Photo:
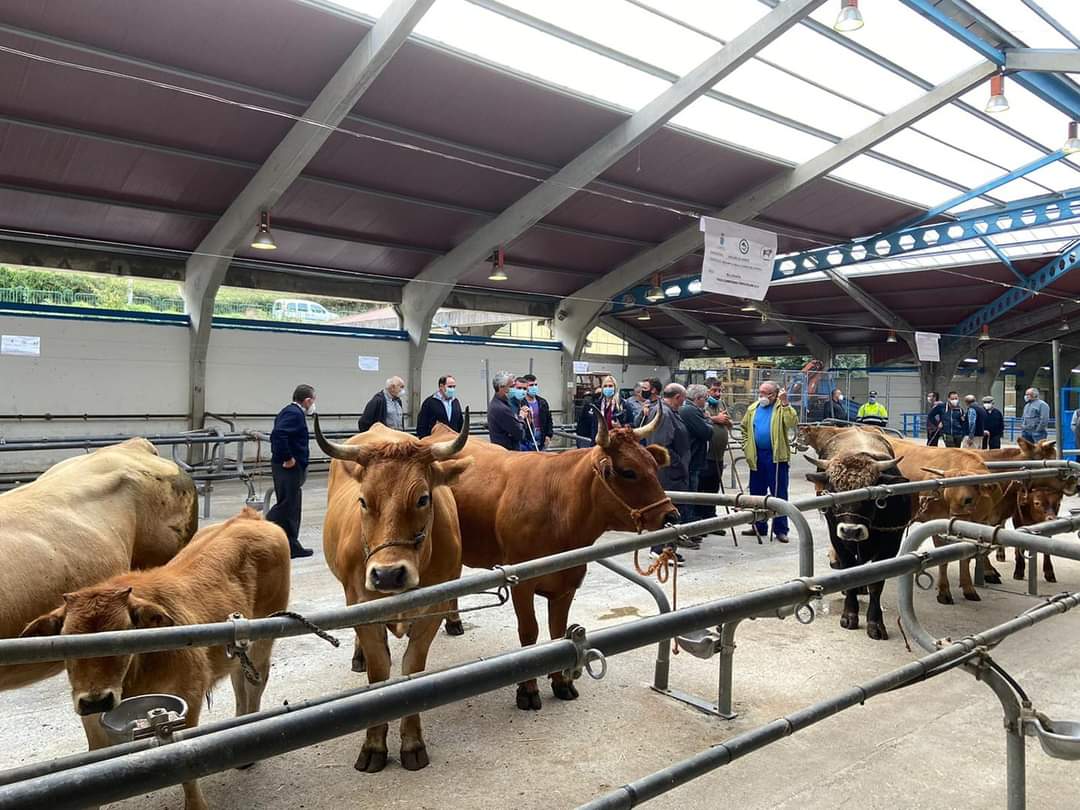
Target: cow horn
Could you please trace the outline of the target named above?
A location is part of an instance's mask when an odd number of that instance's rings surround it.
[[[430,450],[432,456],[435,461],[445,460],[453,457],[463,450],[469,437],[470,427],[470,415],[469,408],[466,407],[463,420],[463,428],[454,439],[431,445]]]
[[[597,419],[597,429],[595,441],[595,445],[602,448],[608,448],[610,441],[610,436],[606,420],[601,411],[594,406],[588,406],[596,413]]]
[[[943,469],[935,468],[922,467],[921,470],[928,473],[940,478],[946,477],[946,473]]]
[[[875,467],[878,472],[884,472],[891,468],[894,465],[898,465],[903,457],[893,458],[880,460],[876,460],[873,462]]]
[[[314,417],[314,427],[317,444],[326,455],[332,458],[347,461],[353,461],[365,465],[370,455],[368,449],[357,445],[341,444],[329,441],[322,433],[318,413]]]
[[[808,454],[804,454],[804,458],[805,458],[816,466],[819,471],[825,471],[828,465],[828,461],[817,458]]]
[[[642,439],[647,438],[653,434],[661,422],[663,409],[658,403],[656,414],[648,424],[633,429],[635,437]]]

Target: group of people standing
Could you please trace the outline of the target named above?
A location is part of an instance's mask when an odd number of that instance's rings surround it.
[[[997,408],[993,396],[983,396],[981,407],[976,407],[976,396],[969,394],[961,398],[957,391],[949,391],[946,400],[941,400],[938,392],[932,391],[927,396],[928,409],[927,418],[927,445],[936,446],[942,439],[946,447],[978,447],[982,449],[1000,449],[1005,427],[1005,419],[1001,410]],[[1048,404],[1042,400],[1038,388],[1028,388],[1025,393],[1025,403],[1021,423],[1021,436],[1028,441],[1036,442],[1047,438],[1050,413]]]

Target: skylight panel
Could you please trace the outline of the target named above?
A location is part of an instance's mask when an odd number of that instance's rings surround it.
[[[391,0],[329,0],[330,4],[338,6],[342,8],[371,16],[376,18],[382,15],[391,4]]]
[[[984,161],[937,142],[919,133],[909,130],[902,130],[876,146],[875,150],[959,183],[969,188],[980,185],[1001,174],[1001,170]]]
[[[1071,167],[1073,163],[1064,160],[1048,165],[1031,173],[1027,176],[1033,181],[1049,187],[1056,191],[1063,191],[1080,186],[1080,173]]]
[[[1017,138],[978,118],[974,115],[955,105],[946,105],[920,120],[918,124],[919,129],[943,141],[984,157],[988,161],[1000,166],[1015,168],[1026,164],[1038,158],[1041,153]],[[976,93],[976,105],[980,110],[985,104],[989,86],[984,82]]]
[[[1016,130],[1053,149],[1059,148],[1065,139],[1069,120],[1065,115],[1041,100],[1016,82],[1006,77],[1005,94],[1010,106],[1009,110],[995,115],[995,119]],[[984,83],[971,90],[962,97],[964,101],[980,108],[986,104],[989,92],[988,84]]]
[[[703,2],[699,0],[642,0],[643,4],[698,28],[724,40],[729,41],[766,15],[770,9],[755,0],[724,0],[724,2]]]
[[[1059,33],[1019,0],[970,0],[972,5],[1003,28],[1032,48],[1074,48],[1073,44]]]
[[[998,199],[1009,202],[1046,195],[1046,190],[1024,178],[1020,178],[991,190],[988,194]]]
[[[956,195],[955,189],[865,155],[859,155],[832,172],[830,176],[857,184],[927,208],[943,200]]]
[[[638,110],[671,84],[620,63],[461,0],[438,0],[416,27],[416,33],[542,80],[632,110]]]
[[[1074,0],[1040,0],[1040,6],[1064,27],[1076,36],[1080,37],[1080,5]]]

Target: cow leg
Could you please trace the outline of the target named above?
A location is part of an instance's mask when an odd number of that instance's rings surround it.
[[[569,611],[576,592],[576,588],[560,595],[548,597],[548,616],[549,628],[552,640],[556,640],[565,637],[568,624]],[[575,700],[579,695],[572,679],[568,678],[560,671],[549,675],[554,695],[561,700]]]
[[[844,591],[845,599],[840,624],[842,628],[851,630],[859,628],[859,614],[860,608],[858,600],[858,589],[850,589]]]
[[[409,641],[402,663],[402,674],[407,676],[424,670],[429,649],[441,623],[440,618],[428,618],[413,623],[408,631]],[[400,757],[402,766],[408,770],[419,770],[430,764],[422,734],[420,714],[411,714],[401,720],[400,730],[401,742]]]
[[[868,585],[869,601],[867,612],[867,635],[873,640],[887,640],[888,636],[884,621],[884,617],[880,602],[885,583],[882,581]]]
[[[1002,581],[1000,572],[994,567],[990,561],[989,556],[981,556],[977,558],[977,564],[982,566],[984,577],[984,582],[988,584],[1001,584]],[[999,551],[1003,552],[1005,550],[999,547]]]
[[[269,676],[272,645],[273,639],[253,643],[248,653],[250,661],[259,677],[259,683],[253,683],[245,676],[242,668],[238,667],[230,674],[236,700],[236,716],[257,712],[260,708],[262,696],[265,690]]]
[[[524,583],[512,589],[511,593],[518,626],[518,633],[521,646],[529,646],[536,643],[539,631],[535,613],[534,597],[535,591],[533,587],[528,587],[528,583]],[[518,684],[516,699],[517,707],[523,710],[539,710],[542,704],[536,680],[531,679]]]
[[[982,601],[973,584],[971,573],[971,559],[969,558],[960,561],[959,565],[960,569],[959,579],[964,598],[970,601]]]
[[[187,728],[195,728],[198,724],[204,696],[210,685],[206,684],[204,688],[193,689],[191,693],[181,695],[188,703],[188,713],[186,719]],[[198,780],[188,781],[182,784],[185,798],[185,810],[210,810],[198,782]]]
[[[948,578],[948,568],[947,564],[939,564],[938,590],[937,601],[942,604],[955,604],[951,593]],[[939,536],[935,535],[933,541],[935,547],[940,547],[945,544]]]
[[[453,599],[450,608],[451,614],[446,617],[445,624],[446,634],[453,636],[460,636],[464,634],[463,624],[458,609],[458,599]]]
[[[996,560],[1000,562],[1006,562],[1006,551],[1004,546],[1000,546],[996,549],[995,556]]]
[[[1014,580],[1024,580],[1026,577],[1026,559],[1023,550],[1019,548],[1015,548],[1014,551],[1015,562],[1013,576]]]
[[[1056,583],[1056,577],[1052,562],[1052,557],[1046,553],[1043,557],[1043,570],[1045,581],[1049,583]]]
[[[358,640],[365,658],[369,685],[388,679],[390,672],[390,655],[385,624],[359,626],[357,630]],[[387,759],[387,750],[386,741],[388,724],[384,723],[367,729],[367,736],[354,766],[356,770],[369,773],[381,771],[385,767]]]

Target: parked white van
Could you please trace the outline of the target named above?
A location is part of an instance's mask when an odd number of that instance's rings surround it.
[[[336,319],[336,315],[328,310],[319,303],[301,299],[279,299],[274,301],[272,308],[272,318],[279,320],[296,320],[304,322],[328,322]]]

